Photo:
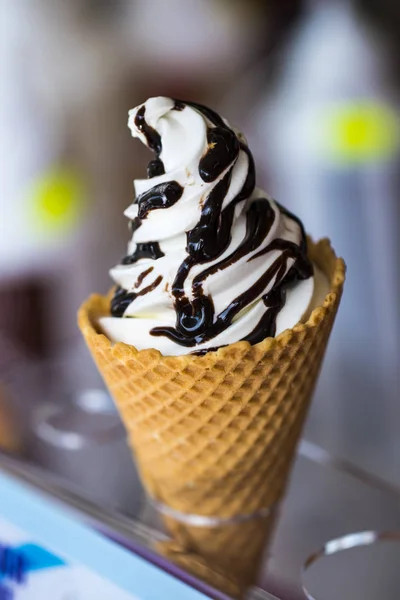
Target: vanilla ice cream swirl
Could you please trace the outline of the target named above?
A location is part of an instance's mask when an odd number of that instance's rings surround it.
[[[314,269],[307,256],[307,241],[301,222],[255,186],[255,170],[253,158],[244,136],[213,111],[198,104],[157,96],[130,111],[128,124],[133,134],[155,152],[155,158],[148,164],[148,178],[134,181],[136,198],[124,213],[130,220],[132,235],[127,254],[122,263],[111,270],[111,275],[117,285],[111,304],[111,316],[101,318],[101,328],[114,341],[122,341],[138,348],[156,348],[167,356],[194,352],[201,353],[241,340],[254,344],[298,323],[309,310],[315,290]]]

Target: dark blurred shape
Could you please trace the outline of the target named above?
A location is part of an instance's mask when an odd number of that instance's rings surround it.
[[[109,23],[111,19],[117,19],[120,15],[127,3],[127,0],[74,0],[77,8],[77,12],[82,18],[90,20],[92,24],[96,21],[105,21]]]
[[[381,29],[390,36],[392,36],[396,43],[400,43],[398,35],[400,27],[400,3],[396,0],[354,0],[356,8],[360,11],[360,14],[365,16],[373,26]]]
[[[400,2],[397,0],[354,0],[357,9],[360,15],[371,28],[375,30],[382,39],[386,47],[388,61],[392,72],[396,78],[400,79],[400,67],[398,59],[398,54],[400,43]]]
[[[14,454],[19,453],[22,448],[22,443],[21,432],[18,421],[17,415],[13,407],[12,399],[6,387],[0,384],[0,451],[3,451]]]
[[[270,28],[269,26],[270,36],[265,37],[264,55],[269,50],[281,45],[285,37],[290,34],[294,25],[297,23],[299,18],[304,15],[306,2],[303,0],[273,0],[269,2],[258,2],[255,0],[254,5],[263,6],[266,19],[270,19]]]
[[[42,358],[48,350],[48,342],[46,332],[46,313],[45,309],[46,293],[46,287],[38,280],[31,280],[27,279],[3,285],[0,289],[0,371],[4,365],[13,361],[13,356],[17,357],[21,354],[36,358]]]

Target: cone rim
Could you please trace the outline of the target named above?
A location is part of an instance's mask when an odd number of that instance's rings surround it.
[[[111,342],[107,336],[99,331],[96,325],[98,318],[109,314],[109,307],[110,295],[91,294],[82,304],[78,311],[78,324],[85,338],[90,339],[118,358],[126,360],[140,355],[142,359],[154,362],[168,362],[178,360],[190,364],[196,361],[201,361],[205,367],[216,359],[222,360],[233,352],[238,351],[243,352],[252,348],[263,353],[271,351],[280,347],[284,348],[293,336],[297,337],[309,329],[316,328],[330,311],[338,302],[341,296],[346,274],[346,266],[344,260],[336,255],[328,238],[323,238],[315,243],[309,236],[308,241],[308,254],[313,263],[319,267],[329,279],[330,289],[323,303],[312,311],[306,322],[299,322],[294,327],[285,330],[275,337],[268,337],[256,344],[252,345],[247,341],[239,341],[210,351],[203,355],[187,354],[175,356],[171,355],[163,355],[160,351],[153,348],[138,350],[135,346],[126,344],[122,342]]]

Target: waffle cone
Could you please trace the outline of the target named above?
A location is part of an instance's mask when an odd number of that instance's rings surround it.
[[[109,299],[94,294],[79,309],[78,322],[90,351],[116,403],[127,431],[145,487],[150,495],[158,501],[182,513],[217,517],[224,519],[255,513],[266,507],[276,506],[284,492],[290,468],[339,304],[345,276],[344,262],[336,257],[327,239],[315,244],[309,240],[309,257],[330,279],[330,291],[323,305],[313,311],[308,321],[253,346],[246,342],[235,343],[204,355],[163,356],[154,349],[140,350],[122,343],[113,344],[95,327],[99,317],[109,313]],[[175,541],[163,550],[179,562],[225,590],[237,595],[252,580],[268,530],[272,530],[273,516],[263,517],[263,525],[256,519],[213,528],[197,527],[166,517],[165,521]]]

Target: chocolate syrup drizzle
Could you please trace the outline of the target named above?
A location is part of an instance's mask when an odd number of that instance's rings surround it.
[[[235,317],[261,296],[267,309],[254,329],[243,339],[253,344],[275,335],[277,316],[285,304],[287,288],[296,282],[313,276],[313,268],[307,256],[307,244],[303,225],[296,217],[278,204],[280,212],[296,222],[301,229],[301,245],[282,239],[274,239],[270,244],[248,259],[249,263],[256,258],[278,250],[279,256],[250,288],[235,298],[220,314],[216,314],[212,297],[204,293],[203,284],[209,276],[232,265],[261,246],[273,226],[276,216],[268,199],[260,198],[252,202],[246,214],[246,233],[242,242],[230,255],[205,269],[192,280],[192,300],[184,292],[185,282],[193,266],[213,262],[225,252],[231,241],[232,227],[236,205],[250,197],[255,187],[255,170],[253,157],[247,146],[217,113],[199,104],[175,100],[174,110],[182,111],[188,105],[203,115],[211,125],[207,131],[207,150],[199,162],[199,176],[207,183],[218,181],[205,200],[199,221],[193,229],[187,232],[187,257],[180,266],[171,287],[176,315],[176,327],[162,326],[151,329],[151,334],[155,336],[166,336],[174,342],[185,347],[194,347],[216,337],[231,325]],[[151,210],[170,207],[182,197],[183,189],[175,180],[157,185],[138,197],[139,215],[131,229],[136,230]],[[145,121],[145,106],[137,111],[135,125],[144,135],[148,145],[156,154],[156,159],[149,164],[148,171],[149,178],[165,173],[164,166],[159,157],[162,149],[161,136]],[[233,170],[241,150],[245,152],[248,159],[248,170],[244,184],[234,199],[222,210],[223,203],[230,186]],[[163,280],[160,275],[153,283],[137,293],[117,288],[111,306],[112,316],[123,316],[128,305],[138,296],[152,291]],[[131,264],[142,258],[159,259],[163,254],[157,242],[149,242],[145,244],[138,244],[133,254],[123,259],[123,264]],[[147,271],[139,276],[140,284],[150,271],[147,263]],[[262,296],[263,291],[270,288],[271,281],[278,283]],[[288,261],[294,261],[291,269],[287,269]]]
[[[137,297],[142,296],[152,291],[160,284],[163,276],[159,275],[152,284],[144,288],[139,292],[129,292],[118,286],[117,287],[113,298],[111,302],[111,312],[112,316],[117,317],[122,317],[124,313],[127,308]],[[143,279],[145,275],[142,274],[138,277]]]
[[[151,210],[158,209],[168,208],[175,204],[179,200],[183,193],[183,188],[178,182],[174,181],[160,183],[137,197],[136,202],[139,207],[138,216],[141,221],[146,218]]]
[[[139,260],[143,258],[155,260],[164,256],[164,254],[161,250],[158,242],[148,242],[144,243],[137,243],[135,250],[132,254],[127,256],[122,259],[121,264],[126,265],[133,264]]]
[[[151,178],[155,176],[164,174],[165,172],[164,166],[159,157],[161,153],[162,147],[161,137],[158,132],[147,123],[145,119],[145,106],[143,105],[138,111],[135,118],[135,124],[138,130],[145,136],[148,147],[156,153],[156,158],[149,163],[147,168],[148,178]]]

